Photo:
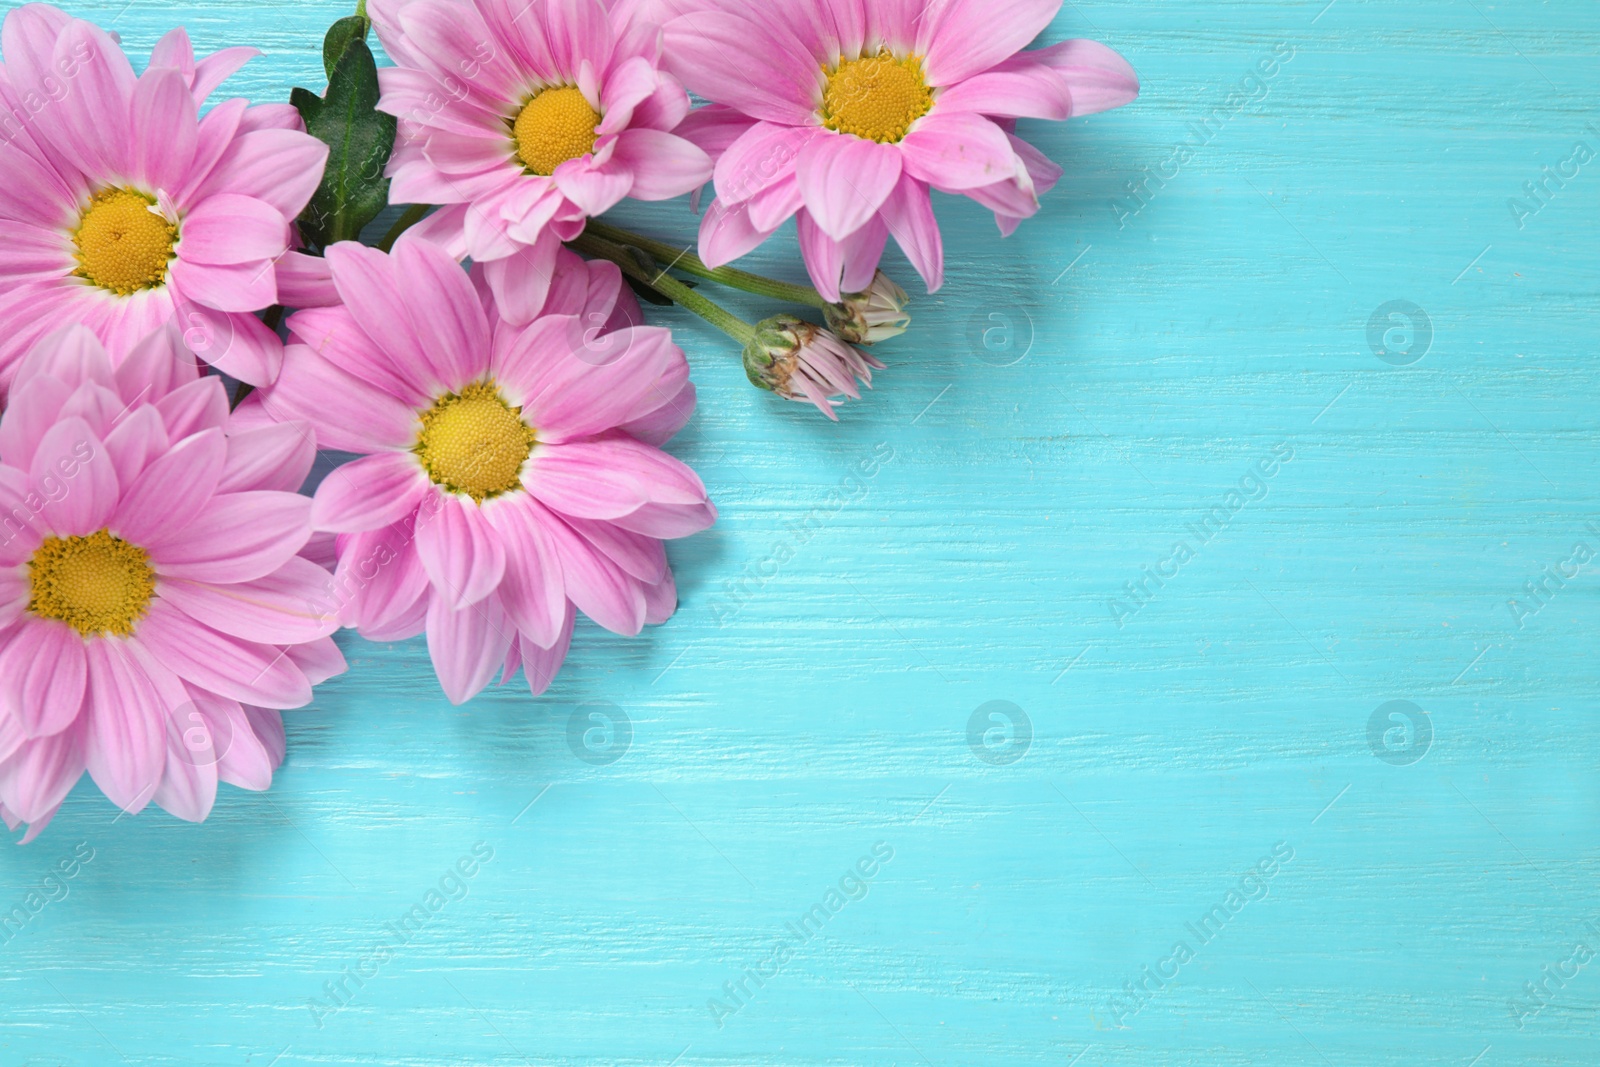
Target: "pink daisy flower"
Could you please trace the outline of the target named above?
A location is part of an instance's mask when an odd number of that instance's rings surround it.
[[[1004,234],[1038,210],[1038,195],[1055,185],[1062,171],[1012,132],[1015,118],[1064,119],[1117,107],[1136,98],[1139,83],[1131,67],[1110,48],[1080,39],[1036,51],[1021,51],[1054,19],[1062,0],[776,0],[758,5],[742,0],[636,0],[664,23],[666,65],[694,92],[715,103],[696,113],[681,131],[718,156],[714,177],[717,196],[701,227],[701,257],[719,267],[753,250],[790,218],[798,216],[800,245],[813,282],[828,300],[869,287],[891,232],[932,292],[943,283],[943,245],[929,196],[930,188],[967,196],[994,211]]]
[[[156,45],[145,73],[137,77],[117,42],[100,29],[46,4],[27,4],[7,12],[0,36],[4,57],[0,143],[0,390],[8,383],[21,356],[41,337],[67,320],[88,325],[118,363],[143,338],[177,314],[185,329],[199,328],[209,341],[196,346],[204,358],[235,378],[261,385],[275,377],[282,347],[253,313],[277,302],[273,262],[289,245],[290,227],[319,184],[327,147],[302,131],[294,109],[285,105],[249,108],[242,98],[219,103],[201,120],[198,110],[214,88],[257,52],[250,48],[230,48],[197,63],[184,30],[173,30]]]
[[[407,236],[391,255],[348,242],[330,247],[326,256],[342,306],[301,311],[290,318],[291,343],[280,380],[246,402],[277,418],[306,420],[315,427],[320,447],[365,454],[330,474],[316,493],[313,523],[341,535],[335,586],[345,621],[373,640],[398,640],[426,631],[430,654],[447,698],[458,704],[521,667],[535,696],[545,690],[568,649],[576,608],[610,630],[629,636],[672,615],[677,597],[661,539],[686,536],[712,525],[716,513],[694,471],[656,447],[682,428],[695,407],[686,361],[666,329],[630,326],[638,312],[615,267],[563,253],[555,263],[543,315],[526,325],[506,320],[487,285],[479,289],[445,249]]]
[[[698,189],[711,175],[711,160],[702,150],[672,132],[690,109],[680,82],[660,70],[660,33],[653,25],[612,14],[597,0],[371,0],[369,11],[381,42],[399,66],[380,70],[381,108],[400,120],[396,148],[389,167],[392,201],[446,205],[418,227],[416,233],[482,265],[503,315],[515,322],[531,321],[541,304],[560,244],[581,234],[586,221],[626,199],[665,200]]]
[[[337,625],[325,571],[297,555],[309,538],[311,500],[295,493],[316,455],[308,427],[289,425],[236,432],[220,377],[203,377],[173,329],[162,329],[131,349],[119,365],[86,327],[76,326],[43,339],[20,363],[9,407],[0,419],[0,815],[11,827],[28,822],[30,838],[41,829],[85,770],[117,806],[134,813],[152,801],[181,818],[199,822],[212,808],[218,781],[264,790],[284,752],[279,710],[308,704],[313,685],[343,670],[343,659],[328,637]]]

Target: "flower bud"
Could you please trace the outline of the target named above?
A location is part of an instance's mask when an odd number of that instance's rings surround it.
[[[841,339],[854,344],[871,345],[901,335],[909,327],[912,317],[904,310],[909,298],[905,291],[880,269],[868,288],[863,292],[845,295],[840,302],[827,307],[824,312],[828,325]]]
[[[747,375],[753,384],[791,400],[811,403],[836,422],[833,397],[860,398],[856,378],[871,387],[871,369],[884,369],[884,364],[855,348],[824,328],[789,315],[779,315],[761,322],[743,355]]]

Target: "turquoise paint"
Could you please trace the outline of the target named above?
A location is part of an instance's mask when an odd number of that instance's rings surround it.
[[[673,622],[631,642],[582,627],[565,673],[539,703],[511,687],[454,710],[436,692],[421,645],[347,645],[353,669],[290,721],[291,758],[270,795],[226,791],[211,822],[192,828],[157,812],[119,820],[92,788],[78,789],[41,841],[0,858],[0,904],[9,907],[81,844],[93,857],[0,953],[0,1063],[29,1065],[585,1064],[1580,1065],[1599,1062],[1600,963],[1579,964],[1574,944],[1600,947],[1595,635],[1600,574],[1591,564],[1528,613],[1523,585],[1600,538],[1593,324],[1600,300],[1600,169],[1584,168],[1519,225],[1507,202],[1584,140],[1599,151],[1600,10],[1574,3],[1109,0],[1067,5],[1047,37],[1098,36],[1130,56],[1147,85],[1135,107],[1034,133],[1070,171],[1039,217],[1005,243],[970,205],[941,203],[952,263],[946,290],[917,300],[915,334],[882,352],[892,367],[839,427],[748,388],[726,343],[679,317],[703,409],[675,450],[705,473],[724,514],[714,532],[671,547],[684,602]],[[319,35],[344,4],[113,0],[74,8],[114,26],[137,54],[182,21],[203,51],[249,40],[266,51],[228,86],[261,102],[320,81]],[[1380,322],[1386,363],[1368,346],[1368,319],[1392,300],[1426,309],[1432,346],[1414,363],[1404,320]],[[312,1012],[348,967],[372,972],[337,1013]],[[694,219],[675,205],[630,216],[660,232],[691,234]],[[1432,743],[1418,762],[1406,705],[1369,720],[1391,700],[1425,711]],[[627,714],[631,743],[607,748],[601,701]],[[1153,595],[1118,626],[1108,603],[1143,581]],[[1514,1018],[1509,1002],[1543,980],[1549,1004]],[[1245,82],[1278,45],[1294,51],[1271,78]],[[992,701],[1022,709],[1032,732],[1007,727]],[[730,614],[726,584],[749,570],[748,594]],[[778,247],[757,264],[794,273],[791,250]],[[1136,213],[1125,188],[1156,173]]]

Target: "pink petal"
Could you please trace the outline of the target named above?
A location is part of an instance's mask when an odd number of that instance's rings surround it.
[[[199,583],[175,579],[161,579],[158,594],[189,617],[225,635],[272,645],[300,644],[333,634],[340,623],[334,592],[333,576],[310,561],[296,557],[272,574],[254,581],[228,584]]]
[[[782,179],[794,173],[801,153],[811,142],[820,138],[836,139],[838,135],[827,134],[818,127],[800,127],[760,121],[746,128],[744,133],[729,145],[717,160],[714,175],[718,198],[729,204],[742,203]]]
[[[634,533],[610,522],[565,518],[566,524],[631,577],[647,585],[654,585],[662,581],[669,569],[664,547],[659,539]]]
[[[83,727],[74,727],[49,737],[27,743],[0,766],[0,796],[6,807],[22,821],[37,825],[48,820],[70,791],[84,770]]]
[[[489,325],[484,309],[460,263],[435,245],[415,241],[402,243],[394,252],[394,267],[411,286],[428,294],[427,301],[413,304],[413,321],[422,346],[438,381],[457,386],[475,380],[485,369],[490,343]]]
[[[692,382],[686,382],[677,395],[670,397],[654,410],[620,425],[616,428],[645,443],[659,447],[664,445],[687,425],[694,413],[697,400],[696,389]]]
[[[171,279],[184,298],[209,308],[232,312],[255,312],[277,303],[276,278],[271,258],[229,265],[204,264],[183,258],[181,254],[170,269]]]
[[[609,521],[620,527],[651,538],[675,539],[689,536],[709,528],[715,523],[718,514],[715,506],[708,501],[699,505],[679,505],[647,504],[633,512]]]
[[[432,514],[419,518],[416,529],[418,554],[439,599],[453,608],[474,605],[489,595],[501,584],[506,564],[504,547],[477,505],[451,495],[442,495],[441,505]]]
[[[329,247],[327,256],[336,286],[344,303],[361,329],[396,365],[413,367],[419,384],[426,395],[435,396],[468,383],[459,381],[449,382],[440,377],[415,326],[408,304],[406,279],[398,272],[398,258],[351,242],[342,242]],[[431,303],[419,310],[432,311]]]
[[[85,640],[67,623],[30,617],[4,634],[0,651],[0,713],[17,716],[29,738],[55,735],[75,722],[82,707],[86,682]]]
[[[874,217],[894,188],[901,174],[901,152],[895,147],[849,135],[833,135],[814,138],[800,153],[796,174],[808,210],[821,229],[836,240],[842,240],[859,230]]]
[[[646,625],[658,625],[669,620],[676,611],[678,606],[677,591],[674,577],[669,570],[660,582],[645,588],[647,609],[646,618]]]
[[[30,468],[35,453],[44,436],[55,423],[62,407],[71,395],[72,387],[52,377],[33,377],[14,386],[9,395],[4,417],[0,419],[0,460],[20,470]]]
[[[222,49],[196,63],[193,84],[193,92],[196,102],[203,104],[212,92],[251,59],[263,54],[257,49],[245,45]]]
[[[884,222],[876,217],[840,242],[822,232],[807,211],[799,216],[797,231],[803,258],[816,288],[825,299],[840,300],[842,293],[863,291],[870,283],[877,270],[887,240],[888,230]]]
[[[132,410],[106,437],[106,447],[114,462],[119,484],[132,484],[144,470],[170,447],[170,441],[158,412],[151,406],[140,406]]]
[[[406,616],[428,590],[429,581],[413,543],[416,516],[383,529],[358,533],[343,539],[333,583],[344,622],[365,632],[372,628],[384,630]]]
[[[750,225],[758,232],[771,232],[780,227],[804,207],[804,198],[798,176],[789,174],[752,196],[744,205],[747,211]]]
[[[140,625],[135,642],[161,665],[192,684],[228,698],[269,708],[290,708],[304,706],[311,698],[311,686],[305,675],[288,656],[275,647],[221,635],[191,619],[160,599],[155,599]]]
[[[193,202],[197,190],[206,180],[233,142],[248,108],[248,100],[234,99],[220,103],[211,109],[199,122],[193,161],[183,183],[175,189],[169,190],[175,203],[182,209]]]
[[[562,320],[545,319],[509,348],[501,365],[506,371],[506,380],[523,392],[525,411],[543,443],[552,444],[597,435],[649,412],[680,391],[689,376],[687,362],[666,328],[640,327],[599,335],[584,333],[582,342],[574,347],[570,329],[564,336],[556,331]]]
[[[129,405],[151,403],[165,396],[175,388],[193,381],[199,376],[199,370],[193,355],[183,343],[183,333],[176,325],[153,332],[134,346],[113,372],[118,393]]]
[[[901,143],[905,172],[911,176],[945,189],[956,191],[988,185],[1015,176],[1018,161],[1003,130],[983,116],[959,112],[944,114],[937,110],[919,121]]]
[[[88,772],[110,800],[129,814],[143,809],[155,791],[165,767],[168,708],[143,668],[130,654],[125,642],[118,640],[94,640],[87,645],[89,686],[84,705],[87,712],[85,756]]]
[[[269,757],[274,770],[281,765],[286,755],[286,738],[281,714],[276,711],[243,705],[242,709],[254,733]],[[319,643],[331,646],[332,641]]]
[[[13,7],[6,13],[0,35],[8,74],[13,83],[20,87],[38,88],[44,78],[57,74],[52,62],[55,44],[62,31],[72,22],[72,17],[57,7],[42,3],[30,3]]]
[[[390,452],[364,457],[336,469],[323,481],[314,498],[312,524],[315,529],[345,533],[379,529],[398,521],[412,512],[431,489],[431,484],[414,456],[408,453]]]
[[[348,666],[336,644],[329,637],[307,643],[289,646],[284,650],[290,659],[306,676],[312,685],[318,685],[346,671]]]
[[[781,22],[769,21],[759,24],[737,14],[706,11],[668,21],[664,29],[664,55],[672,71],[691,90],[716,103],[725,104],[755,118],[796,126],[817,125],[816,106],[821,102],[822,70]],[[759,67],[731,59],[745,54],[762,57]]]
[[[652,129],[629,129],[619,134],[613,159],[632,174],[633,180],[629,195],[635,199],[646,201],[666,200],[685,194],[704,184],[712,175],[712,160],[703,150],[681,137]]]
[[[238,702],[221,700],[207,694],[195,703],[203,710],[207,732],[212,736],[212,751],[217,752],[219,739],[227,746],[219,751],[214,771],[218,779],[248,790],[263,791],[270,787],[273,771],[281,761],[281,755],[257,734],[250,717]],[[263,712],[277,722],[277,735],[282,735],[281,715],[276,712]]]
[[[625,636],[637,635],[643,627],[646,611],[645,599],[640,584],[555,516],[549,516],[544,524],[554,539],[562,562],[564,585],[568,596],[577,608],[603,627]]]
[[[607,165],[602,167],[587,159],[568,160],[555,169],[553,180],[562,193],[586,215],[595,216],[608,211],[628,195],[634,184],[634,175],[627,167],[614,159]]]
[[[66,418],[46,432],[32,460],[30,475],[33,485],[45,491],[45,499],[40,514],[45,527],[60,536],[87,535],[103,528],[117,503],[118,485],[114,465],[104,445],[82,418]],[[56,499],[51,499],[50,486],[65,486]]]
[[[269,130],[286,130],[303,132],[304,127],[303,122],[297,110],[291,103],[263,104],[249,107],[240,120],[239,129],[241,133]]]
[[[333,283],[331,271],[324,257],[308,255],[297,251],[289,251],[276,260],[277,283],[280,301],[289,308],[323,308],[334,307],[340,303],[337,290]]]
[[[290,422],[249,429],[236,429],[228,435],[226,461],[217,486],[218,491],[230,493],[253,490],[296,492],[302,487],[315,461],[316,451],[312,430],[306,424]]]
[[[542,310],[555,270],[556,259],[563,245],[553,234],[548,234],[533,246],[521,246],[512,255],[482,264],[484,275],[493,293],[501,315],[509,322],[520,324],[531,322]]]
[[[161,577],[223,583],[255,580],[276,571],[298,552],[309,536],[311,500],[296,494],[254,491],[216,495],[201,514],[194,516],[190,522],[169,532],[162,540],[145,546]]]
[[[491,592],[481,602],[457,609],[450,606],[451,598],[437,595],[432,598],[427,617],[428,647],[438,678],[448,699],[455,705],[463,704],[487,686],[505,657],[515,633],[501,609],[498,596]]]
[[[947,89],[938,99],[938,108],[945,112],[971,112],[994,117],[1017,118],[1033,118],[1061,121],[1072,116],[1074,103],[1071,89],[1064,76],[1041,64],[1030,68],[1010,71],[993,70],[977,75]]]
[[[673,132],[699,146],[714,160],[720,161],[720,157],[754,125],[756,121],[737,110],[718,103],[695,108],[673,128]]]
[[[651,62],[640,55],[622,62],[613,68],[602,89],[601,113],[605,116],[597,131],[602,136],[619,133],[630,125],[634,108],[649,98],[657,90],[658,76]]]
[[[529,491],[545,506],[578,518],[612,519],[632,512],[647,503],[699,505],[706,501],[704,486],[691,469],[666,453],[627,437],[620,437],[536,447],[524,481]]]
[[[108,175],[128,173],[133,162],[130,130],[120,117],[128,114],[137,79],[119,45],[106,32],[84,21],[74,20],[64,29],[56,42],[52,63],[58,71],[77,70],[71,87],[54,106],[56,113],[52,122],[35,127],[87,174]]]
[[[148,189],[175,191],[187,175],[194,156],[198,139],[198,118],[195,100],[181,71],[169,68],[152,67],[139,79],[132,95],[130,140],[133,153],[133,177]]]
[[[193,192],[194,201],[220,193],[236,193],[257,198],[273,206],[288,220],[298,217],[320,184],[329,149],[323,142],[300,131],[289,129],[266,129],[240,134],[234,138],[204,181]],[[262,108],[257,108],[245,113],[244,119]]]
[[[427,368],[403,363],[392,358],[361,330],[347,308],[341,305],[325,308],[315,308],[298,312],[289,318],[288,325],[292,339],[303,344],[336,367],[419,409],[431,406],[435,398],[430,381],[433,376]]]
[[[278,421],[304,421],[315,427],[319,447],[363,453],[408,449],[415,441],[419,427],[417,411],[390,394],[338,368],[305,346],[291,345],[285,349],[285,363],[280,377],[262,397],[267,410]]]
[[[1140,86],[1135,70],[1122,56],[1108,47],[1092,40],[1076,39],[1035,51],[1022,53],[998,68],[1004,70],[1024,69],[1028,64],[1039,63],[1047,65],[1065,78],[1070,87],[1073,116],[1083,116],[1122,106],[1137,98]]]
[[[228,400],[225,388],[219,378],[212,376],[187,383],[155,401],[155,408],[160,414],[167,433],[171,439],[178,440],[207,429],[219,429],[228,426]]]
[[[764,231],[756,228],[750,220],[747,207],[741,204],[729,209],[719,198],[707,210],[699,233],[699,245],[701,257],[706,264],[714,268],[725,265],[752,251],[770,237],[774,231]]]
[[[486,510],[486,516],[504,545],[506,557],[505,576],[499,592],[506,613],[519,632],[543,647],[556,641],[566,608],[561,565],[554,541],[543,525],[542,510],[532,505],[531,498],[520,495]]]
[[[137,546],[153,542],[184,524],[202,509],[216,491],[227,449],[226,441],[221,431],[213,429],[189,437],[152,462],[124,492],[109,523],[113,534]]]
[[[0,631],[7,629],[20,618],[26,609],[31,597],[31,585],[27,569],[20,565],[0,566]],[[0,746],[0,759],[4,758],[3,746]]]
[[[73,389],[87,382],[114,389],[117,381],[104,345],[90,328],[81,324],[67,326],[42,338],[18,365],[16,382],[20,385],[37,376],[46,376],[57,380]]]
[[[929,84],[938,87],[950,86],[999,64],[1024,48],[1046,29],[1061,7],[1061,0],[1010,0],[999,9],[989,0],[950,0],[939,7],[931,6],[920,30],[917,52],[925,57],[924,65]]]
[[[904,174],[895,191],[885,203],[882,214],[889,229],[913,266],[923,278],[930,292],[936,291],[942,286],[944,267],[942,239],[933,210],[928,187],[910,176]]]
[[[44,281],[53,283],[74,268],[70,240],[60,230],[46,229],[29,222],[0,219],[0,240],[7,251],[5,261],[0,264],[0,276],[13,283],[29,281]]]
[[[189,710],[191,721],[187,725],[168,718],[164,749],[164,772],[152,798],[159,807],[180,819],[196,823],[203,821],[210,813],[214,805],[218,775],[217,767],[212,760],[211,746],[218,742],[210,735],[210,725],[197,710]],[[191,743],[203,745],[201,754],[197,756],[188,747]]]
[[[209,196],[193,208],[184,220],[179,251],[180,257],[200,263],[219,265],[242,264],[274,259],[286,252],[289,236],[288,224],[278,210],[264,201],[232,193]]]
[[[569,601],[563,605],[564,618],[555,641],[547,648],[526,637],[518,639],[520,664],[532,695],[537,697],[546,691],[556,675],[568,652],[574,627],[575,612]]]

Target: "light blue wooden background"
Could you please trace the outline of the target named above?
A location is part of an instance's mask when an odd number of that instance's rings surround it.
[[[889,349],[880,388],[836,426],[750,389],[720,338],[679,317],[703,404],[676,451],[703,471],[724,515],[714,532],[672,547],[684,603],[673,622],[631,642],[582,627],[564,674],[541,702],[512,687],[453,710],[436,691],[422,645],[347,646],[353,669],[290,721],[291,758],[268,796],[228,791],[201,828],[153,812],[124,820],[84,786],[37,844],[0,853],[0,904],[8,908],[81,841],[95,855],[58,900],[0,949],[0,1063],[30,1065],[588,1064],[1573,1065],[1600,1063],[1600,962],[1557,984],[1577,942],[1600,948],[1596,690],[1597,563],[1520,618],[1525,582],[1600,540],[1595,314],[1600,308],[1600,161],[1589,163],[1520,228],[1506,203],[1584,142],[1600,153],[1600,10],[1592,2],[1453,0],[1096,0],[1068,4],[1047,37],[1099,36],[1132,59],[1146,86],[1133,108],[1033,133],[1069,173],[1037,219],[1004,244],[976,208],[941,203],[952,265],[945,292],[916,300],[916,332]],[[167,26],[184,22],[202,50],[251,41],[267,52],[228,87],[263,102],[321,82],[319,37],[342,3],[111,0],[76,4],[143,54]],[[1118,627],[1106,605],[1279,444],[1294,456],[1138,613]],[[707,1006],[880,841],[894,858],[719,1027]],[[310,1010],[479,841],[494,855],[335,1015]],[[1422,359],[1400,367],[1377,359],[1366,338],[1373,310],[1399,299],[1425,308],[1434,336]],[[968,746],[969,717],[993,699],[1024,708],[1034,735],[1020,762],[987,764]],[[1411,766],[1378,759],[1368,720],[1388,700],[1409,700],[1429,714],[1432,748]],[[609,766],[575,758],[568,719],[594,701],[614,704],[632,723],[631,746]],[[1277,845],[1294,856],[1204,947],[1187,931]],[[1107,1004],[1181,940],[1195,956],[1135,1014]],[[1110,203],[1158,165],[1169,178],[1121,227]],[[1228,116],[1173,177],[1172,152],[1216,108]],[[633,216],[661,234],[693,232],[687,209],[675,204]],[[1517,1019],[1508,1003],[1540,980],[1553,992],[1542,1011]],[[722,626],[718,598],[749,568],[751,596]],[[1265,87],[1244,79],[1278,45],[1294,53]],[[861,459],[893,451],[875,478],[849,480]]]

